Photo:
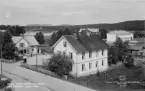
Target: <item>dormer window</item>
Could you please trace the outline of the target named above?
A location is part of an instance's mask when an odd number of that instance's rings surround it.
[[[20,45],[20,47],[24,47],[24,43],[20,43],[19,47]]]
[[[63,46],[66,47],[67,47],[67,42],[63,42]]]

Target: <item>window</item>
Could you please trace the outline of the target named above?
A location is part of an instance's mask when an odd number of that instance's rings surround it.
[[[96,61],[96,68],[98,65],[98,61]]]
[[[73,53],[70,52],[69,54],[71,59],[73,59]]]
[[[104,55],[104,49],[102,49],[102,55]]]
[[[83,72],[85,68],[85,64],[82,64],[82,70]]]
[[[37,53],[39,53],[39,49],[37,49]]]
[[[102,67],[104,64],[104,60],[102,60]]]
[[[57,51],[57,53],[61,53],[61,51]]]
[[[63,51],[63,54],[66,55],[66,51]]]
[[[82,53],[82,59],[86,58],[85,57],[85,53]]]
[[[24,47],[24,43],[20,43],[19,47],[20,45],[20,47]]]
[[[66,47],[67,47],[67,42],[63,42],[63,46]]]
[[[98,55],[98,51],[96,51],[96,57],[100,56]]]
[[[89,64],[89,69],[93,68],[92,67],[92,64],[90,62]]]
[[[89,52],[89,58],[93,57],[92,56],[92,52]]]

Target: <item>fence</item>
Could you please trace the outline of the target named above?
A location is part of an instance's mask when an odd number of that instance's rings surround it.
[[[55,73],[48,70],[46,70],[42,68],[38,67],[36,69],[36,66],[33,66],[25,63],[21,63],[21,67],[22,67],[35,71],[48,75],[50,75],[54,77],[58,77]]]
[[[15,63],[16,61],[17,60],[12,60],[2,59],[2,62],[7,63]]]

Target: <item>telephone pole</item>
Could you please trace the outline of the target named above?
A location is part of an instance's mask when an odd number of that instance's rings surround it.
[[[2,53],[2,43],[1,46],[1,76],[2,74],[2,58],[3,60]]]
[[[3,47],[2,49],[3,45],[3,32],[5,32],[5,30],[0,30],[1,34],[2,32],[1,41],[1,76],[2,74],[2,70],[3,64],[2,66],[3,54],[3,49],[2,51]]]

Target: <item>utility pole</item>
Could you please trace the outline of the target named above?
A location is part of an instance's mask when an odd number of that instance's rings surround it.
[[[38,56],[38,47],[36,47],[37,51],[36,52],[36,70],[37,68],[38,62],[37,64],[38,59],[37,54]]]
[[[4,32],[6,31],[1,31],[2,35],[1,38],[2,36],[1,41],[2,39],[1,44],[1,76],[2,74],[2,67],[3,65],[2,66],[3,54],[2,56],[3,52],[2,53],[3,49],[2,51],[3,43],[3,32]]]
[[[3,60],[2,53],[2,43],[1,46],[1,77],[2,75],[2,58]]]

